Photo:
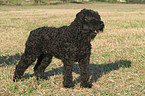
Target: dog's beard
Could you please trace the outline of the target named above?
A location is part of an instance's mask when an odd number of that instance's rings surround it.
[[[90,34],[90,38],[93,39],[95,38],[98,33],[99,35],[99,32],[91,32]]]

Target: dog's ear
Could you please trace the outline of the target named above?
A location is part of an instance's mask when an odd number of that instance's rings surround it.
[[[83,24],[83,30],[88,31],[89,31],[89,25],[87,24]]]
[[[82,25],[83,23],[82,28],[87,31],[89,30],[89,26],[88,26],[87,22],[83,22],[86,20],[84,20],[86,15],[85,16],[87,9],[82,9],[76,16],[77,19],[78,17],[80,23],[81,21]]]

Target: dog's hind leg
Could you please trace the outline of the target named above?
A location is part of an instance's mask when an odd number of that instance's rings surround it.
[[[25,71],[36,59],[36,57],[30,54],[26,53],[24,53],[21,57],[21,59],[17,65],[16,64],[16,68],[14,74],[13,80],[14,82],[22,78],[23,75]]]
[[[44,72],[47,67],[51,62],[53,56],[49,54],[47,55],[46,55],[43,54],[39,56],[37,62],[37,63],[34,68],[34,72],[36,77],[37,77],[37,81],[39,79],[48,79],[48,77],[46,76],[44,76]]]

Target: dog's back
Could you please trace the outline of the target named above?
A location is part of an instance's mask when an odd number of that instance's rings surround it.
[[[52,50],[54,54],[59,53],[59,49],[62,50],[62,46],[63,46],[65,42],[71,41],[73,41],[71,40],[75,38],[72,38],[69,31],[68,26],[64,26],[59,28],[49,27],[42,27],[34,30],[30,32],[30,34],[27,40],[26,45],[25,47],[28,48],[32,48],[39,49],[39,51],[42,51],[40,52],[46,54],[51,52],[52,54]],[[62,31],[65,30],[67,31]],[[60,56],[55,56],[58,57]]]

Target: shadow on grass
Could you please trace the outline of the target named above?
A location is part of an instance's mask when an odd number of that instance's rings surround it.
[[[95,82],[99,79],[97,78],[101,78],[103,74],[106,74],[114,70],[117,70],[122,67],[123,68],[127,68],[131,67],[131,61],[125,60],[118,60],[120,61],[116,61],[112,63],[104,64],[90,64],[89,67],[90,71],[89,69],[89,76],[91,77],[90,81],[91,79],[91,82]],[[0,56],[0,67],[9,65],[13,65],[17,63],[17,62],[20,58],[21,54],[17,53],[17,54],[10,56],[12,55]],[[60,68],[56,68],[51,70],[47,72],[45,72],[45,76],[52,76],[56,75],[63,74],[62,71],[63,73],[63,67],[58,67]],[[78,64],[74,64],[73,68],[73,72],[77,74],[80,74],[79,66]],[[24,79],[29,79],[29,78],[34,76],[34,74],[27,74],[27,72],[24,76]],[[74,83],[80,82],[80,75],[75,81],[74,79]]]
[[[126,60],[119,60],[121,61],[117,61],[113,63],[103,64],[98,65],[96,64],[90,64],[89,67],[90,67],[89,74],[90,78],[91,76],[91,81],[92,83],[97,81],[97,79],[102,77],[103,74],[106,74],[114,70],[117,70],[122,67],[123,68],[127,68],[131,67],[131,62]],[[58,67],[60,68],[56,68],[51,70],[47,72],[45,72],[45,76],[52,76],[56,75],[63,74],[62,71],[63,73],[63,67]],[[78,74],[80,73],[79,66],[78,64],[74,64],[73,71],[74,73]],[[26,79],[27,79],[34,76],[34,74],[27,74],[23,77]],[[80,82],[80,76],[75,80],[74,81],[75,84],[79,82]]]
[[[21,55],[18,53],[14,55],[12,55],[0,56],[0,67],[10,65],[17,63],[18,59],[19,60]]]

